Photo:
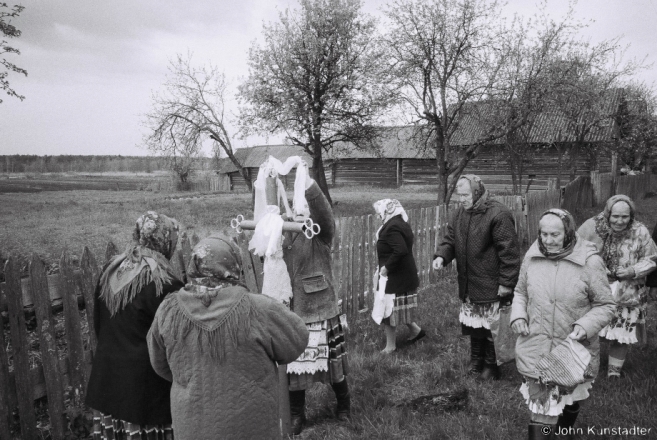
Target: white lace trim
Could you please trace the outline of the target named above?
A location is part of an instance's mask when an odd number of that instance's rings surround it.
[[[583,400],[588,398],[589,394],[588,390],[592,387],[592,381],[588,381],[578,385],[571,394],[562,395],[561,400],[557,402],[559,395],[558,386],[555,386],[550,389],[550,397],[544,406],[529,399],[529,388],[527,383],[524,381],[519,390],[526,402],[530,411],[536,414],[551,416],[557,416],[561,415],[565,406],[570,405],[577,401]]]

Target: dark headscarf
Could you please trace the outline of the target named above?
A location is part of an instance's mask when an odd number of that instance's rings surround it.
[[[232,238],[224,235],[213,235],[199,241],[192,251],[191,257],[187,267],[187,275],[193,285],[200,285],[208,287],[217,287],[223,284],[235,284],[244,285],[241,281],[242,265],[240,250]]]
[[[540,252],[549,259],[561,259],[571,254],[577,241],[576,226],[574,218],[568,211],[561,209],[549,209],[542,214],[541,219],[548,215],[552,215],[561,219],[564,227],[564,237],[563,248],[557,252],[549,252],[542,241],[540,227],[538,233],[538,244]]]
[[[479,177],[473,174],[467,174],[461,176],[458,180],[466,180],[469,182],[472,193],[472,206],[466,210],[469,211],[474,211],[480,209],[484,205],[488,198],[488,192],[485,188],[483,183]]]
[[[630,236],[632,227],[635,220],[635,206],[632,200],[626,195],[619,194],[609,198],[605,205],[604,211],[594,217],[595,227],[595,232],[600,238],[603,244],[602,249],[600,253],[609,271],[614,275],[618,267],[618,262],[620,255],[618,248],[623,241]],[[610,221],[611,211],[614,205],[619,202],[626,202],[630,208],[630,220],[626,228],[622,231],[615,231],[611,228]]]
[[[100,278],[101,292],[100,297],[113,315],[130,303],[141,289],[149,283],[154,282],[157,296],[162,294],[163,285],[170,282],[174,279],[173,270],[168,260],[174,252],[177,243],[178,233],[178,224],[176,220],[149,210],[148,212],[137,219],[133,237],[136,243],[128,247],[125,252],[116,256],[108,266]]]

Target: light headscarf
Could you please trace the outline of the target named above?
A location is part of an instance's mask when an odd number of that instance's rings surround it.
[[[540,227],[538,233],[538,243],[540,252],[549,259],[560,259],[571,254],[577,241],[576,225],[574,218],[567,210],[559,209],[549,209],[542,214],[541,219],[548,215],[552,215],[561,219],[564,227],[564,240],[562,249],[556,252],[549,252],[542,241]]]
[[[399,201],[395,199],[381,199],[383,200],[376,201],[373,205],[374,210],[379,216],[382,220],[384,224],[388,221],[394,216],[401,215],[404,221],[408,222],[408,216],[406,212]]]
[[[112,316],[129,304],[144,286],[154,281],[157,296],[162,295],[163,285],[170,282],[175,278],[173,270],[168,259],[174,254],[178,237],[178,224],[176,220],[149,210],[148,212],[137,219],[133,237],[136,243],[128,247],[125,252],[115,257],[105,270],[100,279],[101,291],[100,298],[105,302]]]
[[[488,198],[488,192],[485,188],[483,183],[479,177],[473,174],[465,174],[460,177],[459,180],[466,180],[469,182],[472,193],[472,207],[465,209],[468,211],[473,211],[477,210],[483,206]]]
[[[614,275],[618,268],[619,260],[621,254],[619,248],[621,243],[630,236],[632,227],[635,221],[635,206],[630,197],[620,194],[610,197],[605,205],[604,211],[594,217],[595,227],[595,232],[600,238],[603,244],[600,253],[609,271]],[[610,221],[611,211],[614,205],[620,202],[625,202],[630,208],[630,221],[624,230],[616,232],[611,228]]]

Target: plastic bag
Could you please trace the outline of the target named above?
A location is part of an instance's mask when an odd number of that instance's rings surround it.
[[[505,306],[499,308],[499,319],[495,320],[490,323],[490,328],[493,338],[497,362],[498,366],[515,359],[515,348],[517,336],[511,329],[510,325],[511,305]]]
[[[577,341],[568,337],[560,343],[547,355],[542,357],[536,364],[536,371],[540,379],[544,383],[552,383],[566,387],[574,387],[586,381],[585,374],[590,363],[591,356],[587,349]]]
[[[378,276],[378,288],[374,296],[372,314],[372,318],[376,323],[380,325],[383,319],[389,317],[392,313],[394,305],[395,294],[386,294],[385,290],[387,282],[387,277],[383,276]]]

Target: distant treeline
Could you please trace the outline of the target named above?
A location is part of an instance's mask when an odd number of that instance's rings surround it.
[[[6,155],[0,157],[0,172],[11,173],[36,173],[59,172],[144,172],[149,173],[155,171],[168,169],[167,160],[161,157],[133,156],[105,156],[71,155],[43,156],[31,155]],[[198,169],[209,169],[213,161],[209,158],[200,160]]]

